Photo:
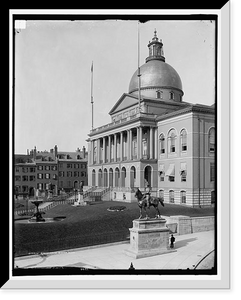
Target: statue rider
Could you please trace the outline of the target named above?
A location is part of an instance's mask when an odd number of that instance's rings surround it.
[[[145,197],[147,205],[147,208],[150,208],[150,199],[151,191],[150,186],[147,180],[145,178]]]

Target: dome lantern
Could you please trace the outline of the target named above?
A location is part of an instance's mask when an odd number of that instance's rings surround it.
[[[155,29],[153,39],[148,43],[149,55],[146,59],[145,63],[138,68],[133,75],[130,81],[129,86],[129,94],[139,95],[140,92],[142,97],[146,97],[160,99],[166,101],[170,101],[181,102],[184,94],[182,88],[182,84],[180,76],[172,66],[165,62],[162,39],[158,39],[156,30]]]
[[[165,62],[165,60],[163,48],[163,44],[161,39],[159,40],[158,41],[157,32],[155,28],[154,34],[154,38],[153,36],[151,43],[150,40],[148,45],[147,45],[149,49],[149,55],[146,59],[146,63],[147,62],[151,60],[160,60],[164,62]]]

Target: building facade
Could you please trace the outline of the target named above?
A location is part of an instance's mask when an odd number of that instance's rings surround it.
[[[148,45],[148,56],[145,63],[140,68],[140,77],[137,69],[130,81],[128,93],[124,93],[116,103],[109,113],[111,119],[110,123],[91,130],[88,141],[88,182],[90,186],[107,187],[113,187],[113,189],[127,191],[137,186],[143,191],[148,183],[151,187],[152,191],[163,197],[165,202],[181,204],[191,206],[208,206],[215,202],[215,106],[196,105],[183,101],[183,93],[181,78],[173,67],[166,63],[165,60],[162,41],[158,39],[155,30],[153,39]]]
[[[30,151],[27,155],[15,155],[14,177],[15,183],[15,195],[26,195],[33,196],[36,194],[36,190],[46,194],[50,193],[56,195],[62,191],[69,192],[79,188],[84,185],[88,185],[87,168],[88,154],[83,146],[82,150],[78,149],[74,152],[66,152],[58,151],[58,147],[56,145],[54,148],[49,151],[37,151],[36,147]]]

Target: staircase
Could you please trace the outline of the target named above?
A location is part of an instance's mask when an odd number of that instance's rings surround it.
[[[111,188],[110,187],[104,188],[106,187],[93,187],[83,194],[83,199],[85,199],[85,201],[93,202],[100,201],[104,201],[111,200],[108,198],[110,198],[109,196]]]

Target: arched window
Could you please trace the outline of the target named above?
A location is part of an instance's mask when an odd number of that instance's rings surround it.
[[[185,204],[186,202],[186,191],[181,191],[180,194],[181,204]]]
[[[160,154],[164,154],[165,152],[165,137],[163,133],[160,135],[159,141],[160,149]]]
[[[162,99],[162,96],[163,92],[159,90],[157,90],[156,93],[156,98]]]
[[[215,151],[215,128],[211,128],[209,131],[208,140],[209,138],[209,151],[210,153],[214,153]]]
[[[171,190],[169,192],[169,201],[170,203],[174,203],[175,202],[174,197],[174,192],[175,191]]]
[[[181,151],[187,151],[187,133],[185,129],[184,128],[181,132],[180,136],[181,144]]]
[[[170,94],[170,100],[174,100],[174,92],[170,92],[169,96]]]
[[[176,133],[174,129],[171,129],[169,132],[168,137],[169,153],[173,153],[176,152]]]

